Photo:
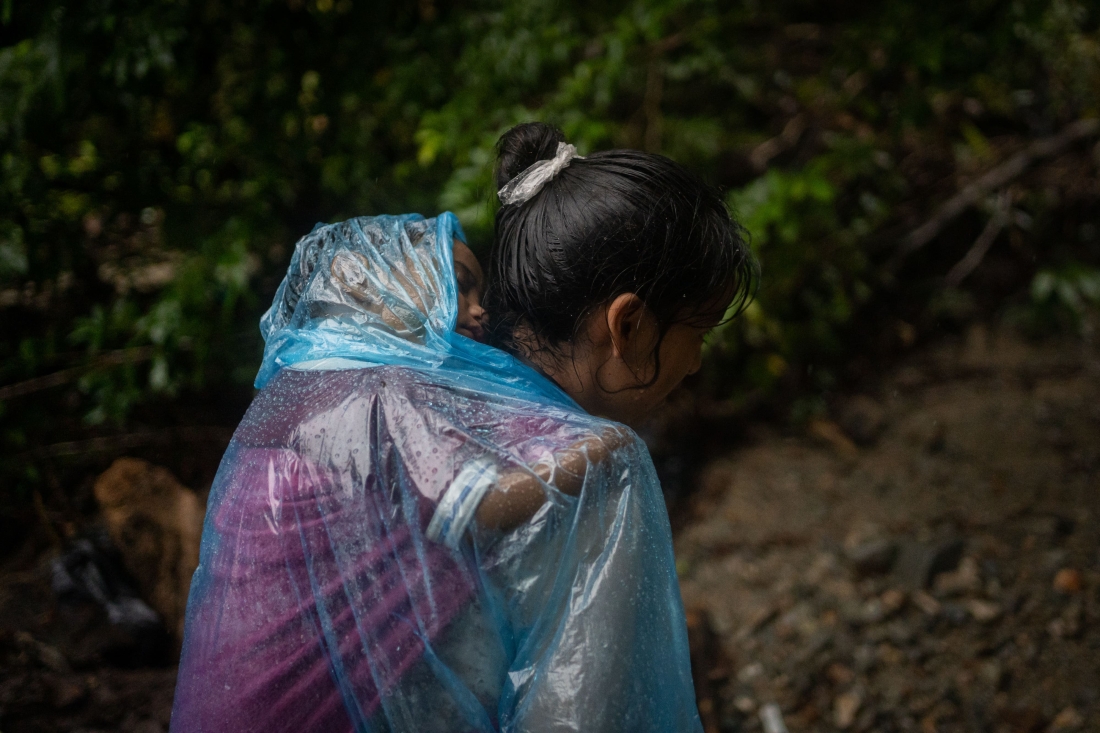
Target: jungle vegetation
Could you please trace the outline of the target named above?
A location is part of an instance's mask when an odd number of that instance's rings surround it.
[[[761,405],[793,423],[827,409],[830,392],[873,371],[877,359],[976,318],[1010,322],[1038,336],[1055,331],[1087,338],[1100,291],[1100,7],[1076,0],[771,0],[416,0],[114,0],[5,2],[0,11],[0,469],[5,528],[46,517],[63,531],[89,470],[126,450],[169,444],[187,458],[218,452],[249,399],[262,348],[256,325],[286,267],[294,242],[316,223],[375,213],[455,211],[484,255],[496,203],[491,185],[493,144],[502,130],[536,118],[560,125],[582,153],[610,147],[640,148],[679,159],[722,190],[749,234],[764,276],[750,310],[714,335],[696,392],[725,406]]]

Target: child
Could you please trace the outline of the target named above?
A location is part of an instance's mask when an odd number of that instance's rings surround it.
[[[487,314],[481,304],[481,295],[484,291],[484,274],[480,264],[470,248],[460,239],[454,237],[452,249],[455,283],[458,304],[455,332],[479,342],[485,341],[484,323]],[[370,283],[362,274],[371,268],[369,260],[361,254],[350,251],[336,253],[330,268],[334,280],[344,292],[356,299],[359,304],[369,309],[377,310],[390,325],[400,327],[400,319],[382,308],[376,292],[372,292],[372,287],[377,287],[377,283]],[[423,308],[425,304],[416,300],[417,306]],[[424,283],[418,282],[418,287],[422,288]]]
[[[481,304],[481,296],[484,291],[484,275],[480,264],[471,249],[461,240],[455,239],[453,243],[453,255],[458,301],[458,319],[455,329],[457,333],[479,342],[485,342],[484,323],[488,318]]]
[[[535,124],[510,130],[500,141],[500,194],[489,297],[491,347],[461,335],[452,241],[462,235],[453,216],[364,218],[317,230],[298,244],[288,275],[262,325],[267,344],[256,397],[228,450],[211,492],[200,565],[193,581],[172,731],[698,731],[683,617],[662,494],[644,445],[622,423],[640,419],[697,365],[703,333],[747,297],[754,274],[744,246],[720,199],[679,166],[661,157],[618,150],[578,159],[555,129]]]

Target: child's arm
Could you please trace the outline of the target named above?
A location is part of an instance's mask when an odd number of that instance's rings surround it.
[[[615,450],[629,443],[634,438],[628,431],[609,427],[600,434],[587,437],[531,466],[512,466],[501,472],[493,459],[483,457],[468,462],[444,492],[426,531],[427,538],[456,548],[472,520],[476,520],[484,528],[509,530],[530,519],[546,500],[544,484],[549,484],[566,494],[577,495],[581,490],[589,467],[606,459]]]
[[[608,427],[601,434],[587,437],[552,455],[552,462],[543,460],[529,468],[515,468],[503,473],[481,501],[476,513],[477,522],[483,527],[506,530],[511,529],[528,520],[546,500],[543,483],[552,485],[563,493],[576,496],[582,488],[589,466],[602,462],[617,449],[628,444],[633,438],[627,431]]]

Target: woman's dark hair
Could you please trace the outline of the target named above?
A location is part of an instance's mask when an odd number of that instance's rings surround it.
[[[685,168],[663,156],[628,150],[612,150],[574,159],[526,202],[501,206],[496,216],[487,309],[491,316],[490,339],[495,345],[517,354],[521,349],[515,337],[520,328],[543,348],[554,349],[574,338],[581,323],[592,310],[626,292],[636,293],[659,321],[661,338],[675,322],[717,320],[731,305],[736,314],[752,299],[758,271],[739,228],[719,195]],[[553,158],[564,133],[544,123],[525,123],[508,130],[498,141],[497,189],[538,161]]]

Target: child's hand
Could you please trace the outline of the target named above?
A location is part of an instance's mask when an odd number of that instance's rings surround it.
[[[482,500],[476,514],[478,523],[483,527],[509,530],[528,520],[546,500],[543,484],[550,484],[563,493],[575,496],[580,493],[589,467],[603,461],[616,450],[630,443],[635,438],[627,429],[609,426],[597,436],[593,435],[576,442],[562,451],[554,453],[530,468],[517,468],[503,473],[497,483]]]

